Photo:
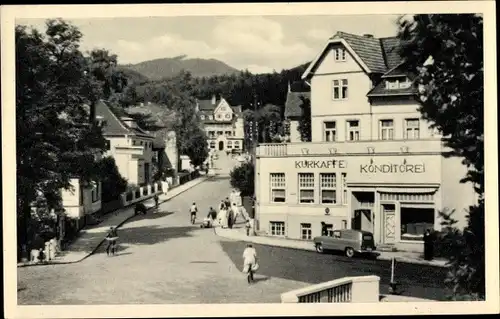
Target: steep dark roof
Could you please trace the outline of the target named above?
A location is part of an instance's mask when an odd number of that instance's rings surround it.
[[[341,38],[345,40],[352,48],[359,57],[367,66],[371,72],[376,73],[384,73],[387,69],[384,58],[381,45],[379,39],[342,32],[337,32],[333,39],[337,38]]]
[[[400,64],[402,59],[401,58],[398,52],[398,49],[400,45],[400,40],[396,37],[388,37],[386,38],[380,38],[380,42],[384,53],[384,59],[388,69],[392,69]]]
[[[405,69],[403,64],[401,62],[399,65],[391,69],[385,73],[382,77],[383,78],[398,77],[407,76],[408,72]]]
[[[198,106],[200,111],[214,111],[219,104],[221,100],[217,100],[215,104],[212,104],[212,100],[210,99],[208,100],[198,100]]]
[[[375,38],[370,36],[358,35],[338,31],[333,37],[331,37],[329,42],[324,48],[322,52],[309,66],[302,76],[303,79],[307,78],[316,68],[330,48],[332,44],[341,39],[345,41],[353,50],[358,57],[366,66],[370,70],[364,70],[367,72],[383,74],[398,66],[402,61],[398,51],[400,45],[400,41],[397,37]]]
[[[106,121],[106,125],[103,128],[103,135],[133,135],[140,136],[148,138],[153,138],[153,136],[139,128],[140,127],[134,128],[130,127],[126,124],[115,114],[112,111],[103,101],[96,102],[96,116],[100,116]]]
[[[289,118],[300,117],[302,114],[302,107],[301,109],[302,102],[302,98],[305,98],[310,99],[310,92],[288,92],[286,101],[284,114],[285,118]]]

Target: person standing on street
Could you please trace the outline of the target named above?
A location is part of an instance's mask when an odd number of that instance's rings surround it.
[[[228,197],[227,196],[224,202],[224,203],[226,207],[226,209],[230,209],[231,207],[231,203]]]
[[[234,222],[234,214],[233,209],[229,209],[228,212],[228,226],[231,230],[232,229]]]

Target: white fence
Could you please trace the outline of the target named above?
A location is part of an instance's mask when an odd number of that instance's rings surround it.
[[[370,303],[379,302],[379,287],[380,277],[376,276],[362,276],[360,277],[346,277],[314,285],[281,294],[281,303]]]
[[[165,185],[162,185],[162,183],[154,183],[149,185],[140,187],[134,190],[130,190],[126,192],[121,194],[121,198],[123,206],[128,206],[140,201],[153,197],[158,194],[158,195],[164,192]]]

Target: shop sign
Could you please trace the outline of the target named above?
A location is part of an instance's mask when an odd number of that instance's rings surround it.
[[[411,173],[416,174],[425,173],[425,164],[360,164],[360,173],[387,173],[391,174],[404,173]]]
[[[347,164],[345,160],[297,160],[299,161],[295,161],[295,168],[346,168]]]

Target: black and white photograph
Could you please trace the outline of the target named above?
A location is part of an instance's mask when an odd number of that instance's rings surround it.
[[[493,1],[412,1],[408,2],[213,4],[2,6],[2,110],[4,297],[7,318],[88,318],[92,317],[300,315],[499,313],[498,179],[495,5]]]

